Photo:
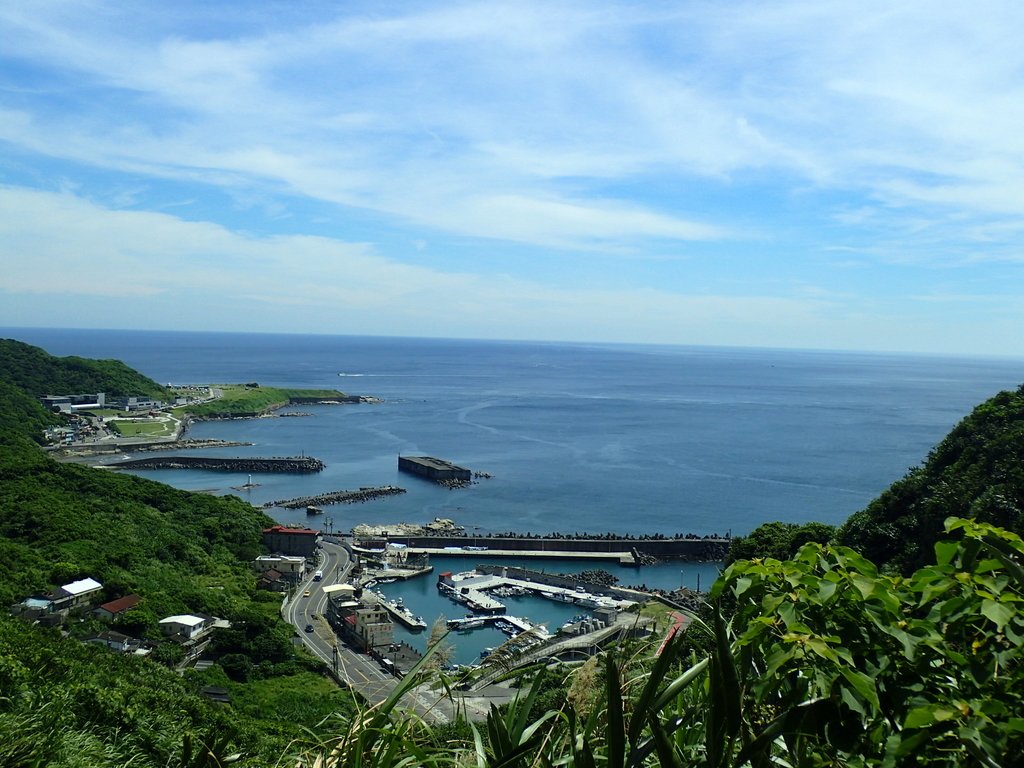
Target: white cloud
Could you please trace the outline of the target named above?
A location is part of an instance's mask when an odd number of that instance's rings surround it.
[[[582,2],[471,2],[394,6],[150,3],[8,4],[0,10],[0,133],[8,182],[60,189],[65,178],[80,197],[14,195],[59,219],[72,236],[28,227],[33,212],[13,204],[3,225],[10,253],[40,252],[63,270],[50,276],[29,262],[2,277],[7,292],[54,290],[161,297],[187,293],[190,279],[262,307],[293,307],[300,296],[339,321],[342,308],[421,321],[453,336],[455,308],[501,335],[590,338],[722,339],[748,321],[747,334],[810,339],[872,321],[838,312],[837,279],[806,254],[832,249],[860,256],[844,274],[861,273],[864,305],[896,276],[907,295],[940,295],[924,272],[1019,263],[1024,193],[1024,50],[1018,39],[1024,5],[994,0],[974,4],[810,2],[628,3]],[[608,271],[594,285],[622,287],[606,294],[572,289],[565,272],[589,259]],[[91,207],[82,198],[157,211],[190,199],[180,211],[198,222]],[[744,267],[775,259],[782,278],[763,268],[747,281]],[[775,285],[819,285],[823,290],[779,296]],[[558,260],[566,265],[541,279],[528,270]],[[674,329],[643,319],[656,309],[673,318]],[[371,246],[306,236],[302,232],[330,233]],[[89,272],[89,262],[119,275],[115,282]],[[742,281],[744,297],[727,296],[724,287]],[[685,264],[676,274],[650,265]],[[1007,271],[1000,286],[1020,278]]]

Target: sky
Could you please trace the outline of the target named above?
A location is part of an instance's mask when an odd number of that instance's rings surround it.
[[[1024,356],[1024,4],[1018,2],[771,0],[716,2],[300,2],[88,2],[0,3],[0,326],[172,329],[787,347]]]

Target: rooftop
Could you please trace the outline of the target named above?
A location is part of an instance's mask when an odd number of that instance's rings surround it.
[[[140,603],[142,599],[139,595],[132,594],[100,605],[99,608],[104,610],[112,614],[117,614],[128,610],[134,607]]]
[[[91,578],[80,579],[60,587],[61,590],[70,595],[76,595],[102,588],[102,584]]]

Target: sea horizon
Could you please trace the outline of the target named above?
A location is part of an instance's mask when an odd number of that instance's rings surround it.
[[[555,339],[511,338],[494,338],[470,336],[418,336],[363,333],[347,334],[322,331],[262,331],[207,329],[197,330],[165,328],[161,329],[148,329],[105,327],[29,326],[0,326],[0,335],[10,338],[17,338],[5,334],[18,332],[67,333],[178,334],[221,336],[315,337],[347,339],[368,339],[406,341],[426,341],[586,347],[633,350],[685,351],[715,350],[741,352],[787,352],[817,354],[888,356],[902,358],[995,360],[1000,361],[1024,361],[1024,355],[1016,354],[981,353],[969,351],[895,350],[849,347],[822,347],[688,343]]]

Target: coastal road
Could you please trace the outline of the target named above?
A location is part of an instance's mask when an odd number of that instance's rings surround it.
[[[285,620],[295,626],[306,648],[329,667],[337,670],[337,676],[372,704],[384,701],[399,683],[393,676],[383,671],[373,659],[352,649],[339,641],[333,629],[324,617],[328,599],[323,590],[326,586],[344,582],[351,565],[348,552],[343,546],[323,541],[316,569],[322,571],[323,579],[316,583],[311,575],[300,583],[284,605],[283,612]],[[436,698],[425,692],[411,691],[403,701],[404,705],[433,720],[444,722],[450,719],[450,706],[438,706]],[[313,632],[305,632],[306,625],[312,625]]]

